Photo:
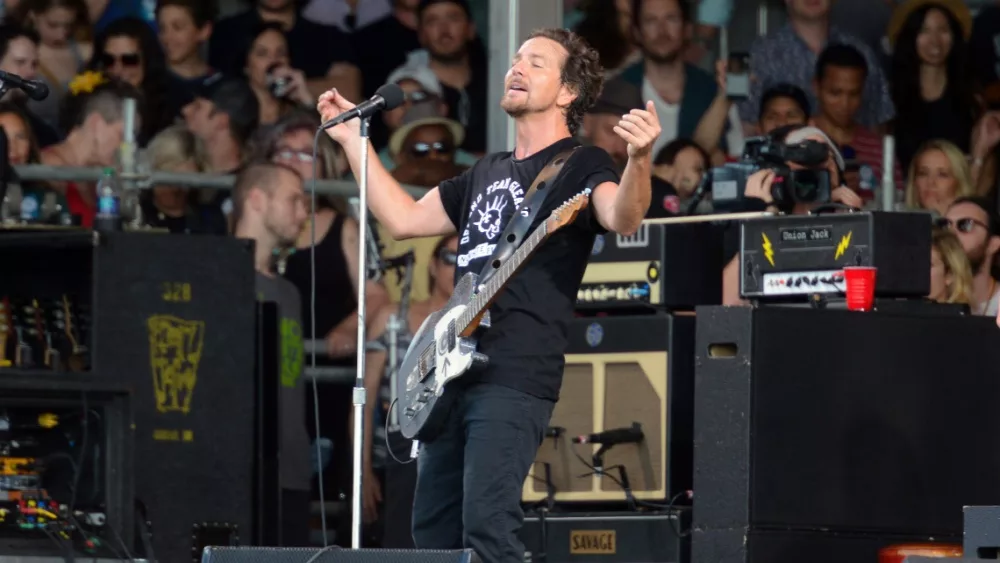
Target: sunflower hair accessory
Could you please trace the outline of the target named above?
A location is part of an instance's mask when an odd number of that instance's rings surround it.
[[[87,71],[74,77],[69,85],[70,92],[74,95],[84,94],[88,94],[94,91],[94,89],[109,81],[102,73],[93,71]]]

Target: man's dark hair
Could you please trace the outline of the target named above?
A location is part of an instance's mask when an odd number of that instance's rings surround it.
[[[696,149],[701,156],[706,167],[711,166],[711,160],[709,154],[698,144],[691,139],[683,138],[679,138],[672,141],[662,148],[655,157],[654,162],[655,165],[673,165],[678,155],[683,151],[690,148]]]
[[[168,6],[175,6],[183,9],[187,11],[197,27],[202,28],[207,24],[212,23],[216,18],[218,14],[217,6],[215,0],[158,0],[155,11],[156,16],[158,17],[162,9]]]
[[[823,78],[826,70],[830,67],[847,68],[860,70],[865,79],[868,74],[868,65],[864,56],[859,50],[852,46],[845,44],[833,44],[826,47],[818,56],[815,68],[815,78],[818,82]]]
[[[674,0],[678,5],[681,12],[683,23],[687,24],[692,22],[692,9],[689,0]],[[642,23],[641,10],[644,0],[632,0],[632,15],[633,25],[636,27],[640,27]]]
[[[545,28],[533,32],[528,39],[540,37],[555,41],[569,53],[561,70],[561,82],[569,87],[577,96],[566,110],[566,122],[571,134],[575,136],[579,130],[585,113],[596,101],[601,93],[604,81],[604,71],[600,64],[598,53],[576,34],[565,29],[555,28]]]
[[[5,24],[0,26],[0,60],[6,56],[10,43],[14,40],[21,37],[27,38],[37,46],[40,41],[38,34],[33,30],[14,24]]]
[[[436,4],[445,3],[455,4],[463,10],[467,18],[471,21],[472,17],[471,10],[467,1],[465,0],[421,0],[418,5],[417,10],[418,20],[422,19],[424,12],[431,6]]]
[[[989,231],[992,236],[1000,236],[1000,219],[994,207],[994,203],[987,198],[979,196],[963,196],[955,199],[950,206],[951,207],[960,204],[965,203],[977,206],[981,209],[987,217],[987,224]]]
[[[253,189],[259,189],[269,194],[273,192],[275,186],[284,172],[292,174],[301,181],[302,177],[296,170],[286,165],[264,160],[255,160],[246,164],[237,174],[231,194],[232,204],[232,224],[234,230],[244,215],[246,200]]]
[[[781,98],[786,98],[795,102],[799,107],[807,119],[811,114],[811,110],[808,98],[805,92],[797,86],[787,83],[780,83],[767,89],[762,96],[760,106],[758,117],[758,121],[762,119],[768,106],[774,99]]]

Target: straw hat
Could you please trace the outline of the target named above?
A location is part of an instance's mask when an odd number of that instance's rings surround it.
[[[916,11],[925,6],[935,6],[946,10],[957,20],[966,40],[970,38],[973,22],[972,15],[964,0],[907,0],[894,9],[888,27],[887,36],[891,45],[895,46],[898,36],[908,18]]]

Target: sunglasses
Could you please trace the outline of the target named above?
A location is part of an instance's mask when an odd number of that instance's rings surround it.
[[[103,67],[108,68],[115,66],[116,62],[120,61],[123,67],[135,67],[141,65],[141,56],[137,53],[127,53],[119,56],[109,53],[102,53],[100,57],[100,62]]]
[[[275,154],[275,158],[288,161],[296,160],[302,163],[312,163],[314,159],[312,154],[304,151],[296,151],[289,149],[281,149]]]
[[[971,233],[977,225],[989,232],[989,226],[973,218],[966,217],[954,221],[954,226],[959,232],[966,233]],[[953,221],[946,218],[939,218],[936,223],[939,228],[951,228],[953,225]]]
[[[431,152],[442,155],[452,155],[455,149],[451,143],[441,142],[436,142],[432,143],[415,143],[410,150],[413,157],[420,158],[427,157]]]
[[[441,249],[437,254],[437,258],[445,264],[451,266],[457,265],[457,252],[446,249]]]
[[[410,93],[406,96],[406,101],[415,104],[423,102],[431,98],[431,94],[425,91],[421,90],[417,90]]]

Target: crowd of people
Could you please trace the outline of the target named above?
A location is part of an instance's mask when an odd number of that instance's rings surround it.
[[[255,0],[242,12],[220,19],[210,0],[159,0],[152,15],[121,9],[114,0],[6,0],[0,32],[0,70],[48,84],[50,96],[37,101],[12,88],[0,103],[0,127],[6,136],[10,164],[113,167],[124,135],[123,99],[136,99],[139,109],[134,133],[143,151],[142,164],[153,170],[238,175],[233,192],[191,190],[175,186],[156,186],[141,195],[143,222],[179,234],[240,234],[258,241],[257,269],[265,277],[287,279],[301,297],[313,293],[310,256],[315,226],[316,308],[268,284],[274,300],[292,302],[301,338],[326,340],[327,361],[349,363],[357,352],[357,288],[359,221],[344,199],[319,198],[312,225],[301,186],[310,179],[352,178],[343,148],[323,136],[315,160],[312,151],[320,95],[332,89],[354,102],[366,98],[385,82],[399,85],[407,95],[403,105],[373,118],[371,136],[379,160],[401,184],[432,188],[466,170],[486,153],[487,52],[467,0]],[[1000,171],[1000,3],[983,8],[975,17],[961,0],[869,0],[888,8],[883,30],[878,35],[832,24],[831,0],[785,0],[788,23],[755,41],[750,51],[748,96],[732,95],[727,61],[704,65],[704,40],[719,25],[685,0],[583,0],[568,3],[567,23],[597,49],[607,77],[602,94],[585,115],[578,137],[605,150],[621,169],[628,159],[627,144],[614,130],[622,116],[652,101],[662,131],[654,146],[653,195],[648,217],[676,215],[691,200],[709,168],[740,157],[747,139],[809,125],[793,135],[824,140],[843,154],[845,187],[833,197],[857,207],[873,206],[888,161],[900,210],[925,210],[937,217],[929,265],[932,301],[967,304],[975,315],[997,315],[1000,303],[995,260],[1000,248],[997,189]],[[381,232],[382,252],[391,257],[416,248],[417,260],[409,301],[401,309],[399,283],[371,281],[366,289],[369,330],[369,398],[365,419],[364,512],[366,523],[375,524],[400,494],[388,494],[387,474],[396,470],[385,450],[387,328],[394,314],[403,319],[397,335],[403,349],[424,318],[449,299],[457,257],[455,236],[402,243]],[[96,204],[95,186],[80,182],[23,182],[4,206],[26,220],[45,221],[66,213],[85,226],[92,225]],[[331,387],[306,401],[321,403],[323,436],[287,436],[290,445],[329,439],[339,450],[349,443],[349,388]],[[322,474],[332,492],[348,489],[349,455],[337,455]],[[289,506],[303,507],[316,476],[308,472],[284,482]],[[409,547],[409,524],[383,525],[385,546]],[[388,480],[412,491],[413,472]],[[883,155],[885,134],[895,138],[893,155]],[[711,198],[699,202],[698,212],[711,213]],[[728,290],[723,301],[736,304],[740,297]],[[290,525],[289,539],[306,531]]]

